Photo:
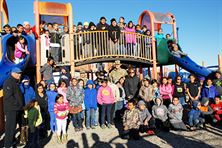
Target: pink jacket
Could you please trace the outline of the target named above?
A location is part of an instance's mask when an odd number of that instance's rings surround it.
[[[171,85],[170,84],[164,85],[163,84],[159,86],[160,94],[163,99],[171,99],[172,98],[172,94],[173,90]]]
[[[126,34],[125,35],[126,39],[126,43],[131,43],[136,44],[136,34],[131,34],[131,33],[135,33],[135,28],[133,27],[134,28],[130,28],[126,27],[125,30]],[[129,32],[130,32],[130,33],[126,33]]]
[[[17,42],[15,51],[14,56],[17,58],[24,58],[22,56],[23,52],[25,52],[27,48],[27,46],[22,44],[19,42]]]
[[[69,106],[68,103],[64,103],[60,104],[59,103],[55,103],[54,108],[54,113],[56,114],[56,118],[59,119],[66,119],[68,115],[69,110]]]
[[[66,98],[66,96],[68,88],[64,88],[58,87],[57,91],[58,91],[59,94],[63,95],[64,102],[67,103],[68,101]]]
[[[109,86],[103,87],[101,86],[98,91],[97,98],[98,103],[102,105],[103,104],[113,104],[115,100],[114,97],[113,92],[112,94],[112,90]]]

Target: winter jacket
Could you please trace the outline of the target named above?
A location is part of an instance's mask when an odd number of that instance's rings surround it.
[[[58,93],[54,91],[49,90],[49,91],[46,92],[46,94],[48,98],[48,111],[50,112],[54,111],[54,106],[56,97]]]
[[[137,44],[136,43],[136,39],[135,28],[133,27],[134,28],[130,28],[126,27],[125,30],[126,34],[125,32],[126,42],[127,43]]]
[[[37,127],[35,127],[35,123],[36,123],[39,116],[39,111],[34,107],[32,108],[28,111],[28,126],[30,130],[31,133],[34,133],[35,132]]]
[[[129,96],[133,96],[131,98],[137,97],[139,92],[140,85],[140,81],[138,77],[136,76],[132,76],[134,77],[127,76],[124,83],[124,87],[127,99],[128,99]]]
[[[160,94],[161,95],[163,99],[171,99],[172,97],[173,90],[171,85],[169,84],[166,85],[162,84],[162,86],[161,84],[159,88]]]
[[[108,86],[105,87],[101,86],[98,91],[97,98],[97,100],[100,105],[105,104],[113,104],[115,101],[115,99],[111,88]]]
[[[149,87],[142,86],[139,91],[139,95],[145,102],[149,102],[153,100],[153,96],[152,91],[153,93],[153,87],[151,86],[147,86]]]
[[[14,54],[16,58],[23,58],[23,54],[26,52],[27,46],[27,45],[22,44],[19,42],[17,42],[15,52]]]
[[[202,98],[207,98],[212,99],[213,102],[213,100],[218,94],[215,86],[211,85],[213,86],[208,87],[210,86],[205,86],[202,88],[201,95]]]
[[[167,114],[168,116],[168,111],[165,105],[163,105],[163,101],[161,98],[161,104],[158,106],[155,101],[155,104],[152,108],[152,116],[157,119],[159,119],[164,122],[168,119],[168,118]]]
[[[20,88],[23,95],[24,103],[24,105],[27,105],[30,101],[35,99],[36,97],[36,95],[34,89],[29,85],[27,86],[26,84],[25,86],[23,82],[21,85],[20,83]]]
[[[41,110],[41,112],[47,112],[48,110],[48,98],[45,92],[43,97],[41,97],[37,92],[36,94],[36,100],[37,100]]]
[[[175,123],[182,122],[183,112],[183,108],[181,104],[179,103],[178,105],[170,104],[168,109],[169,113],[170,122],[173,123]]]
[[[52,43],[57,43],[60,47],[60,35],[58,31],[52,30],[50,33],[50,38],[51,36],[50,41],[51,42],[50,46],[54,44]]]
[[[125,110],[123,117],[123,125],[128,127],[128,129],[139,129],[140,123],[141,125],[139,114],[139,110],[135,108],[131,110],[126,109],[128,110]]]
[[[76,86],[69,86],[68,89],[66,96],[66,97],[69,102],[70,106],[82,106],[83,101],[84,97],[84,89],[79,87],[78,85]]]
[[[108,35],[111,40],[115,43],[119,40],[120,36],[120,27],[118,26],[114,26],[110,25],[108,29]],[[117,40],[117,41],[114,40],[118,39]]]
[[[84,92],[84,99],[85,109],[88,110],[91,108],[97,109],[97,92],[95,88],[89,89],[88,86],[89,84],[94,85],[93,81],[92,80],[88,80],[86,84],[86,88]]]
[[[22,109],[23,105],[23,96],[19,85],[18,80],[17,80],[11,76],[6,80],[5,81],[3,85],[3,94],[4,92],[3,98],[4,112],[11,111],[17,111],[21,109]]]
[[[214,84],[217,90],[218,94],[222,96],[222,76],[218,79],[213,80],[213,84]]]
[[[69,110],[69,106],[67,102],[66,104],[65,102],[60,104],[59,103],[55,103],[54,108],[54,113],[56,114],[56,118],[58,119],[62,119],[60,120],[65,119],[66,119],[68,115]]]
[[[215,115],[216,114],[222,114],[222,102],[219,102],[219,104],[211,104],[211,108],[213,109]]]
[[[106,22],[105,24],[98,23],[96,27],[96,29],[100,31],[103,30],[108,30],[109,26]],[[105,27],[105,29],[102,28]]]

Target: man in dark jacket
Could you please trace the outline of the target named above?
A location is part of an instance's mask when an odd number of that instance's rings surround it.
[[[221,71],[217,70],[215,74],[216,79],[213,80],[213,83],[216,88],[217,92],[218,92],[218,94],[221,98],[222,100],[222,75]]]
[[[4,110],[4,114],[6,119],[5,128],[5,138],[4,145],[6,148],[11,147],[13,146],[14,140],[13,142],[16,129],[16,120],[18,113],[22,108],[23,106],[23,102],[22,93],[19,86],[19,82],[21,75],[22,72],[21,69],[14,67],[11,72],[11,76],[4,82],[3,87],[3,91],[4,95],[3,98]]]
[[[111,19],[111,24],[108,29],[108,33],[109,39],[111,39],[110,43],[109,41],[111,49],[110,50],[111,54],[119,54],[118,49],[119,48],[118,43],[117,43],[120,37],[120,27],[118,26],[117,25],[116,19],[115,18]]]
[[[124,87],[126,95],[126,99],[129,100],[133,98],[135,98],[139,95],[138,94],[140,87],[140,82],[139,78],[135,75],[135,72],[133,68],[130,68],[129,70],[129,74],[126,78],[125,80]]]

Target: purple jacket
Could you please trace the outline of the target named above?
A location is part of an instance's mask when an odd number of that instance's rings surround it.
[[[136,44],[136,34],[132,34],[135,33],[135,28],[133,27],[134,28],[130,28],[126,27],[125,29],[126,35],[125,34],[126,39],[126,43],[131,43]]]

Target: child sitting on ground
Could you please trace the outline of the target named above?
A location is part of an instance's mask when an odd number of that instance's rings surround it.
[[[201,103],[201,108],[200,108],[202,115],[205,120],[205,122],[209,122],[208,123],[212,121],[212,115],[213,111],[211,107],[209,105],[209,99],[207,98],[202,98]],[[205,124],[204,125],[205,127]]]
[[[211,103],[211,107],[213,110],[213,122],[216,123],[220,122],[222,117],[222,103],[219,96],[215,97],[214,101],[216,102],[212,104]]]
[[[54,111],[56,115],[56,120],[57,130],[56,128],[57,136],[57,142],[60,144],[67,141],[67,139],[68,135],[66,134],[67,118],[69,111],[69,106],[67,102],[65,104],[64,100],[63,95],[59,94],[56,97],[55,102],[56,102],[54,106]],[[62,135],[61,137],[61,133],[62,131]]]
[[[135,107],[136,103],[137,102],[133,99],[132,99],[128,101],[127,106],[128,104],[128,109],[124,112],[123,121],[123,125],[124,129],[123,134],[124,134],[123,137],[125,139],[129,139],[127,138],[138,140],[139,138],[139,131],[140,123],[139,110]]]
[[[163,105],[163,101],[162,98],[158,97],[160,98],[156,98],[155,100],[155,104],[152,108],[152,114],[155,119],[155,121],[156,127],[160,129],[165,131],[169,131],[169,125],[168,118],[167,114],[168,116],[168,111],[165,105]]]
[[[23,61],[27,53],[28,55],[29,53],[29,52],[27,48],[27,45],[25,45],[25,41],[24,37],[20,36],[16,45],[15,54],[14,52],[15,58],[15,62],[14,60],[15,64],[17,64]]]
[[[182,105],[181,105],[178,97],[174,97],[173,100],[172,104],[170,104],[168,109],[169,113],[170,122],[174,129],[179,130],[187,130],[186,126],[185,125],[182,120],[183,114],[183,109]]]
[[[200,107],[201,109],[201,103],[198,101],[194,101],[192,105],[193,107],[189,113],[188,115],[189,119],[188,118],[189,125],[191,130],[195,130],[197,126],[198,129],[199,127],[200,129],[201,125],[203,125],[205,121],[204,118],[201,117],[201,112]]]
[[[142,100],[140,100],[137,105],[138,105],[139,111],[140,122],[141,122],[140,128],[140,132],[147,132],[148,135],[153,135],[154,133],[153,129],[155,129],[155,122],[152,117],[152,116],[146,107],[146,105],[144,101]]]

